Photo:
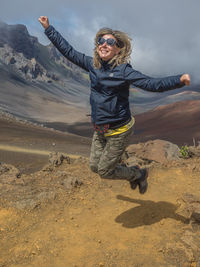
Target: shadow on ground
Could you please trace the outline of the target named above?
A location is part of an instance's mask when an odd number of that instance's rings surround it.
[[[117,199],[124,201],[127,201],[132,203],[137,204],[137,206],[130,209],[117,216],[115,220],[117,223],[121,223],[123,227],[130,228],[134,228],[146,225],[151,225],[156,223],[164,219],[170,218],[175,220],[180,221],[185,224],[189,223],[187,219],[184,217],[180,215],[176,214],[177,206],[171,203],[163,201],[156,202],[149,200],[143,200],[135,199],[127,197],[121,195],[117,195]]]

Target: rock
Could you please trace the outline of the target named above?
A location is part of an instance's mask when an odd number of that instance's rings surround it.
[[[64,179],[61,184],[66,188],[64,189],[69,189],[67,190],[74,188],[72,187],[77,187],[83,184],[82,181],[81,181],[77,178],[73,177],[69,177],[65,179]]]
[[[154,141],[149,141],[145,143],[134,144],[129,146],[127,150],[129,158],[132,157],[136,157],[150,162],[152,161],[160,163],[165,163],[169,161],[178,160],[179,160],[179,147],[176,145],[170,142],[163,140],[152,140]]]
[[[5,164],[0,163],[0,175],[9,171],[11,169]]]
[[[191,220],[195,222],[200,224],[200,204],[195,204],[197,205],[193,206],[193,210],[194,209],[191,216]]]
[[[198,238],[195,233],[192,232],[188,230],[186,230],[182,235],[181,239],[185,244],[191,248],[193,252],[195,252],[199,254],[200,250],[200,242]]]
[[[191,223],[193,223],[200,224],[200,198],[191,194],[185,193],[182,198],[182,202],[179,209],[178,213],[179,213],[189,219]]]
[[[188,149],[190,157],[200,157],[200,146],[194,147],[196,146],[189,146]]]
[[[14,202],[16,203],[12,203],[12,206],[16,207],[16,208],[21,210],[28,209],[34,209],[40,205],[41,205],[41,203],[47,200],[54,199],[55,199],[56,195],[56,193],[52,191],[48,191],[50,192],[40,192],[40,193],[33,196],[33,198],[26,199],[22,199],[17,201]]]
[[[33,209],[40,205],[40,202],[34,199],[23,199],[25,200],[21,200],[14,202],[16,203],[12,203],[12,206],[15,207],[20,210],[29,209]]]
[[[49,156],[49,164],[54,166],[58,166],[62,164],[63,163],[63,159],[64,160],[68,161],[66,162],[70,164],[70,158],[68,156],[64,156],[64,155],[58,152],[52,152],[54,153],[50,153]]]
[[[182,198],[183,201],[187,203],[192,204],[190,203],[200,202],[200,198],[194,195],[189,193],[185,193]]]
[[[16,179],[21,177],[21,175],[18,169],[13,166],[8,164],[4,164],[0,163],[0,183],[5,184],[11,184],[15,183]]]

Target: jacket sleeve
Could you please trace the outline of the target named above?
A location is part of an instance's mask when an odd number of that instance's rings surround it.
[[[181,75],[171,76],[166,77],[162,78],[153,78],[143,74],[141,72],[134,70],[130,64],[127,64],[126,68],[125,69],[125,80],[134,86],[138,87],[145,90],[155,92],[163,92],[169,90],[176,89],[174,88],[179,88],[184,86],[185,85],[181,83],[180,80]]]
[[[61,35],[58,31],[56,31],[54,27],[50,25],[46,30],[45,28],[45,33],[46,35],[49,39],[60,52],[63,56],[64,56],[69,60],[80,67],[87,71],[89,71],[91,62],[92,62],[92,57],[86,56],[86,55],[75,50]]]

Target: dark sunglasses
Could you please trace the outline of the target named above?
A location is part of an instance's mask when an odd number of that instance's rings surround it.
[[[106,41],[107,45],[112,46],[117,45],[118,47],[118,45],[115,39],[111,38],[105,39],[102,37],[98,37],[97,44],[99,45],[103,45]]]

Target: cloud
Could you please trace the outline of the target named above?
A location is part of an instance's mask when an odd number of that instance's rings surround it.
[[[15,0],[14,2],[10,0],[0,0],[1,5],[0,16],[1,20],[11,24],[22,23],[26,25],[31,34],[37,36],[42,43],[46,44],[49,42],[43,34],[43,31],[36,19],[41,15],[47,15],[52,23],[62,34],[66,38],[70,41],[75,48],[87,54],[92,55],[93,51],[93,41],[96,31],[100,28],[105,26],[124,31],[128,33],[132,39],[133,49],[132,60],[134,68],[152,76],[169,75],[188,72],[192,75],[194,81],[200,81],[198,72],[200,68],[199,57],[200,59],[200,35],[199,31],[200,19],[199,13],[200,7],[200,0],[170,0],[166,1],[162,0],[126,0],[118,2],[115,0],[103,0],[99,1],[85,0],[55,0],[42,1],[36,0],[32,1],[22,0]]]

